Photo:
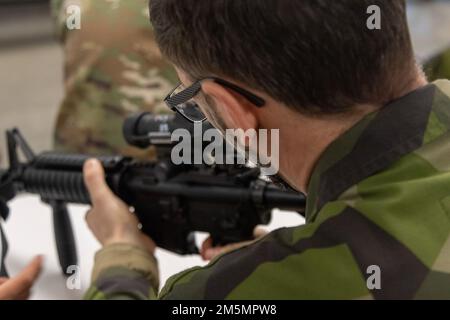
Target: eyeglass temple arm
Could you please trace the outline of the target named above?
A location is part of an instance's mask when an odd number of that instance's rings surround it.
[[[242,88],[229,82],[219,78],[209,77],[198,80],[189,87],[177,94],[172,97],[173,92],[165,99],[166,103],[173,109],[178,105],[182,104],[189,100],[193,98],[198,94],[201,89],[201,82],[205,80],[212,80],[217,83],[238,93],[243,96],[257,107],[262,107],[266,104],[265,100]]]

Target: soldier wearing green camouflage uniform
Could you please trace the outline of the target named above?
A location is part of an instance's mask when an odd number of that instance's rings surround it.
[[[128,217],[129,224],[119,221],[130,216],[126,205],[107,206],[108,202],[117,200],[105,184],[98,162],[90,161],[85,168],[85,182],[95,202],[86,219],[91,229],[104,246],[96,255],[91,288],[87,294],[90,299],[395,299],[450,298],[450,80],[427,83],[415,62],[402,0],[377,1],[386,17],[382,32],[361,29],[366,23],[365,9],[374,1],[277,1],[239,2],[220,1],[220,7],[206,0],[179,2],[175,0],[160,0],[152,8],[152,16],[161,47],[171,60],[195,75],[180,72],[180,78],[188,88],[184,95],[196,88],[216,103],[203,104],[202,109],[212,119],[219,116],[228,127],[279,127],[286,141],[280,140],[281,159],[280,172],[294,186],[307,194],[306,225],[277,230],[251,244],[218,257],[205,267],[192,268],[172,277],[159,293],[157,265],[150,246],[139,237],[146,237],[132,226],[138,223]],[[264,95],[266,104],[259,109],[242,97],[208,78],[197,87],[195,72],[216,73],[254,93]],[[349,92],[353,106],[349,112],[335,117],[329,105]],[[363,108],[364,113],[331,134],[326,129],[356,115]],[[325,108],[317,117],[302,115],[311,107],[317,106]],[[358,99],[363,90],[371,91],[372,87],[378,89],[369,97]],[[311,121],[321,132],[317,136],[308,132]],[[112,231],[123,231],[126,237],[105,231],[105,219]],[[297,97],[287,109],[282,103],[293,96]],[[305,150],[316,154],[308,165]],[[281,94],[272,89],[283,90],[288,86],[290,92]],[[193,59],[186,48],[192,48],[196,55]],[[200,35],[193,33],[199,27],[205,28]],[[273,50],[279,43],[288,45]],[[229,15],[221,15],[225,7]],[[211,24],[210,16],[218,18]],[[191,15],[198,19],[188,22]],[[182,106],[179,96],[174,98]],[[373,281],[372,274],[381,281]]]
[[[78,152],[94,154],[121,154],[135,156],[147,156],[143,152],[127,146],[122,136],[122,123],[127,116],[135,112],[144,111],[159,113],[169,111],[162,100],[175,83],[177,78],[171,66],[162,59],[153,36],[153,31],[149,22],[148,0],[118,0],[114,1],[102,0],[52,0],[53,11],[58,24],[58,32],[64,44],[65,62],[65,97],[61,105],[55,128],[55,148],[60,151],[69,152]],[[81,10],[81,29],[67,30],[66,19],[71,15],[66,10],[69,5],[78,5]]]
[[[308,193],[307,225],[277,230],[253,244],[224,255],[203,268],[193,268],[171,278],[159,294],[155,261],[143,250],[128,245],[115,245],[106,247],[97,254],[93,285],[86,297],[96,299],[128,298],[193,299],[398,299],[429,298],[450,299],[450,146],[450,81],[441,80],[413,92],[365,118],[333,143],[322,156],[313,173]],[[369,290],[366,281],[371,274],[369,266],[378,266],[381,271],[381,290]]]

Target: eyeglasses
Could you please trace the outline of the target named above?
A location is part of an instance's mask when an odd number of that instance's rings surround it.
[[[202,122],[206,120],[206,117],[198,105],[193,99],[201,90],[201,83],[206,80],[211,80],[241,95],[257,107],[263,107],[267,103],[263,99],[244,89],[227,81],[213,77],[208,77],[196,81],[190,86],[186,88],[182,83],[174,89],[164,100],[170,109],[179,113],[185,118],[191,122]]]

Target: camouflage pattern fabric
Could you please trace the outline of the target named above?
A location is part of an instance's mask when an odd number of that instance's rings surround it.
[[[413,92],[366,117],[329,146],[316,166],[309,187],[306,226],[279,229],[253,244],[219,257],[203,268],[193,268],[172,277],[158,295],[159,299],[426,299],[430,298],[450,299],[450,81],[441,80]],[[125,259],[116,263],[116,269],[111,264],[96,276],[86,297],[90,299],[139,298],[156,298],[157,288],[151,286],[144,270],[124,266],[131,262]],[[368,272],[369,266],[378,266],[380,270],[381,289],[369,290],[367,281],[372,273]],[[102,263],[99,255],[95,265]]]
[[[58,23],[59,34],[64,43],[65,63],[65,97],[61,105],[55,128],[55,147],[57,151],[108,155],[117,153],[132,156],[145,157],[147,153],[127,146],[122,136],[122,128],[123,120],[132,113],[143,111],[158,113],[170,112],[163,102],[165,95],[173,88],[177,81],[176,74],[170,65],[163,60],[154,39],[153,31],[149,22],[148,0],[53,0],[52,5],[54,16]],[[66,26],[67,10],[68,5],[78,5],[81,10],[81,30],[68,30]]]
[[[424,69],[427,75],[430,80],[443,79],[450,79],[450,48],[444,52],[436,57],[432,59],[427,63],[425,65]]]

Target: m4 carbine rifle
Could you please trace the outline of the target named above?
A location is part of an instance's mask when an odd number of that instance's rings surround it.
[[[121,156],[104,156],[98,157],[105,170],[107,184],[119,198],[132,207],[140,222],[142,231],[150,236],[158,246],[179,254],[193,254],[198,253],[193,232],[200,231],[209,233],[215,244],[222,245],[252,239],[254,227],[270,222],[271,210],[275,208],[300,211],[304,210],[305,200],[303,195],[289,191],[284,191],[261,179],[258,169],[240,165],[174,165],[166,155],[171,147],[170,132],[179,126],[190,127],[185,120],[172,115],[164,117],[147,114],[139,114],[128,119],[123,127],[126,141],[143,148],[155,144],[162,159],[151,161],[143,161]],[[82,168],[85,161],[91,157],[87,155],[76,155],[47,152],[35,155],[25,140],[17,129],[7,131],[7,141],[10,166],[8,170],[0,170],[0,212],[5,219],[9,212],[7,203],[19,194],[24,193],[36,194],[53,208],[53,217],[55,236],[60,264],[64,274],[68,267],[77,263],[77,257],[74,238],[66,203],[81,204],[90,204],[90,198],[83,180]],[[21,150],[26,162],[20,162],[17,150]]]

